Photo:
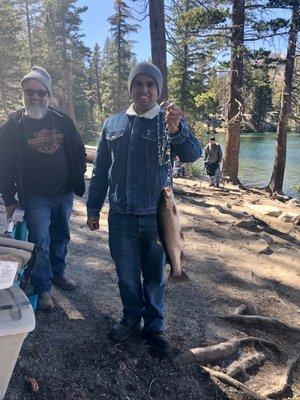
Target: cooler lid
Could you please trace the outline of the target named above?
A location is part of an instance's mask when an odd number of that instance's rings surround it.
[[[35,327],[35,317],[34,312],[30,303],[27,297],[23,291],[17,286],[14,286],[8,289],[0,290],[0,337],[10,335],[25,333],[32,331]]]

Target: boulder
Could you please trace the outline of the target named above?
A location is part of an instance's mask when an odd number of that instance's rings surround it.
[[[298,221],[300,217],[300,214],[290,213],[284,213],[280,215],[279,219],[283,221],[284,222],[290,223],[294,223]]]
[[[281,221],[289,223],[292,222],[293,217],[294,216],[288,213],[284,213],[282,214],[281,214],[279,218]]]
[[[249,208],[253,211],[260,214],[267,216],[275,217],[279,217],[282,213],[282,212],[283,211],[278,208],[273,206],[265,205],[254,204],[248,203],[247,206]]]
[[[237,227],[240,227],[246,229],[255,229],[257,226],[257,222],[255,218],[252,216],[247,217],[249,218],[245,218],[240,221],[237,223],[236,224]]]
[[[273,252],[269,245],[266,245],[264,248],[259,251],[259,254],[269,255],[273,253]]]
[[[300,215],[297,215],[293,217],[292,222],[296,225],[300,225]]]
[[[300,207],[300,200],[296,199],[292,199],[288,201],[285,203],[293,207]]]

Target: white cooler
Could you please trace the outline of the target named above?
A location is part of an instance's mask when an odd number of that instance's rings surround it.
[[[18,287],[14,286],[8,289],[0,290],[0,400],[4,399],[5,394],[15,365],[24,340],[30,331],[34,330],[35,326],[35,317],[34,312],[30,304],[28,299],[22,290]]]

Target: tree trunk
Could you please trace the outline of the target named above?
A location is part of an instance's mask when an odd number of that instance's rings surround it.
[[[64,95],[66,100],[66,109],[64,110],[63,111],[70,116],[70,117],[73,121],[75,125],[76,124],[76,120],[74,106],[73,102],[72,89],[71,77],[70,68],[69,62],[67,54],[67,44],[66,37],[64,37],[63,40],[63,68],[62,72],[63,84],[65,91]]]
[[[32,41],[31,24],[30,17],[28,0],[25,1],[26,13],[26,20],[28,37],[29,53],[30,62],[30,66],[33,67],[33,50]]]
[[[93,130],[93,134],[95,131],[95,127],[94,108],[94,99],[92,94],[93,92],[93,66],[92,62],[90,62],[89,67],[88,85],[88,89],[90,94],[88,101],[89,108],[89,112],[90,122]]]
[[[116,106],[116,110],[117,112],[121,112],[122,95],[121,90],[121,83],[122,79],[121,72],[121,62],[122,64],[121,55],[121,42],[122,38],[121,29],[120,23],[121,25],[121,4],[119,1],[118,8],[119,20],[118,24],[117,43],[117,89]]]
[[[152,61],[161,71],[164,79],[164,83],[162,92],[161,96],[161,100],[167,100],[168,95],[167,86],[167,68],[166,45],[165,25],[164,12],[164,0],[149,0],[149,13],[150,27],[151,47],[151,51]]]
[[[277,130],[277,135],[276,142],[277,140],[274,166],[272,175],[267,189],[272,193],[281,193],[283,188],[283,184],[286,160],[287,132],[288,119],[291,111],[291,107],[292,87],[295,58],[297,39],[297,35],[299,30],[300,10],[300,0],[295,0],[293,7],[291,25],[289,33],[288,47],[287,51],[285,67],[284,84],[281,99],[281,105]]]
[[[244,70],[243,65],[244,41],[245,6],[245,0],[234,0],[233,3],[232,19],[233,27],[231,39],[231,59],[230,82],[230,94],[227,119],[227,127],[225,148],[224,157],[223,174],[229,177],[231,182],[235,184],[239,183],[238,178],[238,169],[240,142],[241,123],[243,108],[243,100],[242,91]]]
[[[101,91],[101,87],[99,73],[99,69],[98,60],[96,61],[95,59],[94,64],[95,75],[96,81],[96,85],[97,89],[96,92],[98,101],[98,105],[100,113],[102,113],[102,104]]]

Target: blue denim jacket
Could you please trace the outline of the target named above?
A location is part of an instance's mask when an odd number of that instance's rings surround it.
[[[160,191],[167,183],[168,165],[160,166],[158,160],[158,115],[152,119],[136,116],[130,116],[124,113],[111,116],[104,123],[96,156],[89,191],[87,206],[88,216],[98,216],[102,207],[109,187],[109,200],[110,208],[116,212],[139,215],[155,214]],[[193,162],[201,156],[201,148],[198,140],[184,121],[182,119],[179,132],[171,136],[171,152],[172,160],[177,155],[181,162]]]

